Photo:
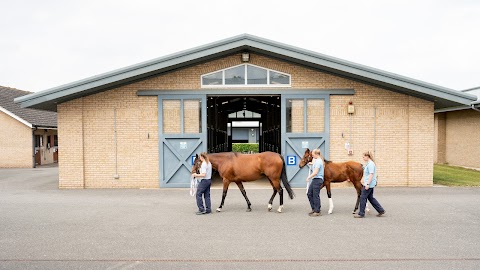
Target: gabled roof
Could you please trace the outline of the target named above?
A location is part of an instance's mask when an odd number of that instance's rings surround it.
[[[465,89],[467,90],[462,90],[462,92],[470,94],[477,96],[477,101],[480,101],[480,87],[474,87],[476,88]],[[476,103],[478,104],[478,102],[473,102]]]
[[[36,127],[57,128],[57,113],[48,111],[33,109],[23,108],[18,104],[14,104],[14,99],[18,97],[24,96],[28,94],[32,94],[32,92],[25,91],[7,87],[0,86],[0,111],[1,111],[11,116],[21,122],[30,127]]]
[[[25,107],[56,111],[56,104],[104,91],[133,82],[171,71],[240,52],[249,51],[302,65],[383,87],[393,91],[433,101],[436,109],[469,104],[477,98],[469,94],[391,73],[300,48],[246,34],[233,37],[148,61],[88,78],[28,95],[14,100]]]
[[[459,106],[449,107],[437,109],[436,108],[435,113],[448,112],[452,111],[465,110],[475,108],[480,108],[480,87],[475,87],[469,89],[461,90],[462,92],[470,94],[476,96],[476,101],[474,101],[470,104],[465,106],[466,105]]]

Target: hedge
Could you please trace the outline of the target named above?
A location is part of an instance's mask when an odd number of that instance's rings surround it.
[[[233,152],[248,153],[252,152],[254,153],[258,153],[259,151],[259,144],[257,143],[232,143],[232,150]]]

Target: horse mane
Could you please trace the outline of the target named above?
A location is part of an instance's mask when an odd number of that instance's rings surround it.
[[[327,163],[325,164],[332,163],[332,161],[325,159],[324,158],[324,162]]]

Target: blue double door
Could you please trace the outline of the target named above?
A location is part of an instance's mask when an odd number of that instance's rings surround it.
[[[197,154],[207,150],[207,121],[206,94],[197,95],[191,94],[158,96],[158,103],[159,155],[159,175],[161,187],[189,187],[193,157]],[[288,178],[292,187],[305,187],[308,170],[307,166],[300,170],[298,165],[306,149],[319,148],[325,158],[329,158],[329,95],[307,95],[281,94],[281,153],[285,159]]]

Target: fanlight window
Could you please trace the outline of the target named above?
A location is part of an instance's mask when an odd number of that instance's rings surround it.
[[[288,74],[272,70],[249,64],[240,65],[207,74],[201,76],[201,82],[202,86],[210,87],[221,86],[232,86],[236,87],[243,86],[290,86],[291,82],[291,76]]]

